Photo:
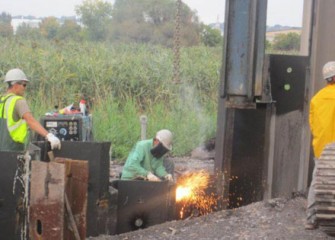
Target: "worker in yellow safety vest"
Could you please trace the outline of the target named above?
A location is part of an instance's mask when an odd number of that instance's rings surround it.
[[[61,142],[54,134],[50,133],[34,118],[24,97],[23,96],[28,85],[29,81],[24,73],[21,69],[16,68],[8,71],[5,76],[4,82],[8,84],[8,87],[6,93],[0,97],[0,129],[1,133],[0,138],[0,151],[24,151],[28,140],[28,127],[32,130],[44,137],[50,142],[52,149],[61,149]]]

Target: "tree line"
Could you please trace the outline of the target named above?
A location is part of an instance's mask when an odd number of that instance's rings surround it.
[[[18,27],[14,35],[13,29],[11,26],[11,15],[4,12],[0,15],[0,36],[5,37],[16,37],[34,39],[45,38],[51,40],[63,40],[90,41],[120,43],[137,43],[161,45],[168,47],[173,47],[176,16],[176,2],[173,0],[144,0],[140,1],[124,0],[115,0],[114,4],[101,0],[84,0],[82,4],[76,6],[75,11],[80,20],[79,24],[75,19],[66,19],[61,24],[56,17],[47,17],[42,19],[38,28],[32,28],[27,24],[23,24]],[[180,45],[186,47],[203,45],[211,47],[220,46],[222,42],[222,38],[220,30],[211,28],[200,22],[196,13],[189,8],[186,4],[182,3],[179,16],[180,22]]]
[[[84,0],[82,4],[75,7],[75,11],[80,20],[79,24],[75,19],[66,19],[61,23],[56,17],[44,17],[37,28],[33,28],[27,24],[23,24],[18,27],[15,36],[11,24],[12,17],[9,13],[2,12],[0,16],[0,36],[5,37],[15,37],[36,40],[42,38],[58,41],[66,40],[120,43],[135,43],[160,45],[172,48],[174,41],[174,33],[176,25],[176,4],[175,0],[143,0],[139,1],[127,0],[115,0],[114,4],[100,0]],[[223,38],[220,31],[200,22],[196,12],[192,11],[186,4],[182,3],[179,16],[180,22],[180,45],[186,47],[197,46],[202,45],[211,47],[222,46]],[[278,34],[271,43],[266,41],[266,49],[269,51],[298,51],[300,46],[300,34],[296,33],[290,33],[286,34]]]

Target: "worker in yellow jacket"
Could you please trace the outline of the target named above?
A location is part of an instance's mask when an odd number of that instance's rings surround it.
[[[313,173],[313,177],[309,191],[308,195],[307,212],[307,223],[305,227],[307,229],[315,229],[317,226],[311,217],[313,214],[312,210],[312,206],[315,201],[315,193],[314,189],[315,181],[315,175],[318,163],[318,159],[326,145],[332,142],[335,142],[335,61],[332,61],[325,64],[322,71],[324,80],[327,80],[327,85],[316,94],[312,99],[310,103],[310,114],[309,119],[311,132],[313,137],[312,145],[313,145],[315,165]]]
[[[42,136],[46,138],[46,140],[50,142],[52,149],[60,149],[61,145],[60,140],[53,134],[48,132],[33,116],[24,97],[23,96],[29,83],[29,80],[21,69],[16,68],[8,71],[6,74],[4,81],[8,86],[6,93],[0,97],[0,129],[1,133],[0,138],[0,151],[24,151],[28,140],[28,127]]]

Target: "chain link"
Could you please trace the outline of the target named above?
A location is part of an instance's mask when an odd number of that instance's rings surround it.
[[[176,3],[175,25],[174,40],[174,46],[173,50],[174,56],[174,62],[173,60],[174,65],[173,82],[176,83],[180,83],[180,14],[181,10],[182,2],[181,0],[177,0]]]

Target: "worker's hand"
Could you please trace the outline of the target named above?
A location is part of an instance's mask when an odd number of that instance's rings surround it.
[[[59,139],[60,138],[57,138],[54,134],[50,133],[49,132],[46,136],[47,141],[49,141],[51,146],[52,151],[54,149],[61,149],[61,143]]]
[[[161,181],[160,178],[159,178],[150,172],[148,172],[147,177],[148,180],[151,181]]]
[[[172,175],[170,174],[168,174],[164,177],[166,181],[167,179],[168,181],[173,182],[174,180]]]

